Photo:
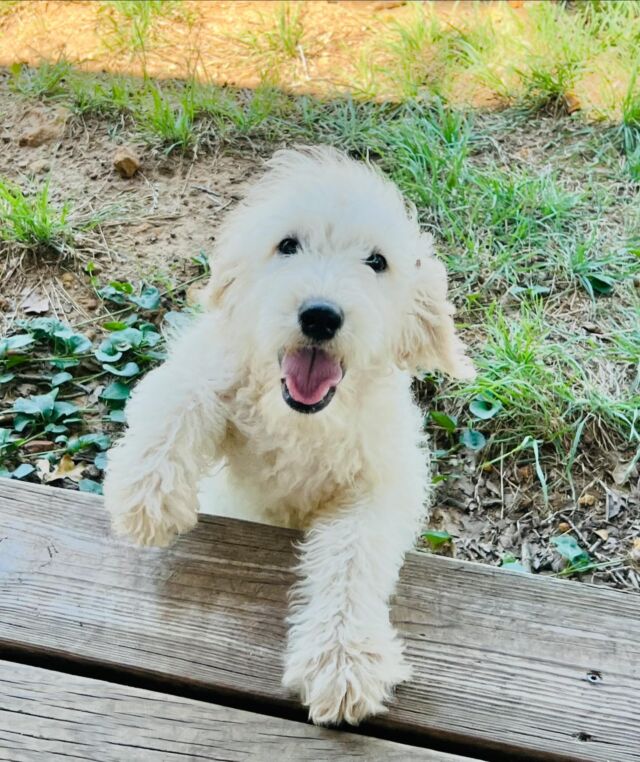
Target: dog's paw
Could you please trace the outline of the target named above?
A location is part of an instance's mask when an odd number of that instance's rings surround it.
[[[105,485],[106,508],[111,515],[112,527],[115,534],[126,538],[137,545],[163,547],[169,545],[180,534],[192,529],[197,521],[197,504],[195,495],[189,495],[180,500],[174,495],[165,494],[156,484],[135,484],[126,489],[121,483],[117,489],[108,479]]]
[[[401,643],[396,639],[389,641],[388,648],[376,650],[365,646],[345,646],[337,644],[330,649],[300,661],[291,653],[283,681],[284,686],[299,692],[302,702],[309,708],[309,718],[317,725],[332,725],[344,722],[355,726],[369,716],[387,711],[384,702],[390,699],[394,686],[410,678],[410,668],[403,659]]]
[[[175,522],[171,519],[159,518],[151,515],[144,505],[138,505],[122,513],[112,515],[112,527],[115,534],[126,538],[138,545],[164,547],[171,544],[179,534],[187,531],[193,527],[195,521],[188,524]]]

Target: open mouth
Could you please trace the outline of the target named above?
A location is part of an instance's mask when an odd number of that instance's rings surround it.
[[[334,396],[337,386],[343,378],[344,373],[340,362],[324,350],[314,347],[305,347],[284,354],[281,361],[281,367],[282,377],[281,381],[283,398],[292,409],[305,414],[315,413],[324,409]]]

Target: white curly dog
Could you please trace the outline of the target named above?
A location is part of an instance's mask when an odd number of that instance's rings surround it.
[[[165,545],[196,524],[199,498],[211,512],[301,528],[307,533],[300,547],[299,580],[293,592],[283,684],[297,691],[316,724],[356,723],[383,709],[395,685],[409,677],[402,644],[390,622],[388,604],[406,551],[410,549],[425,517],[430,478],[428,450],[424,449],[421,414],[410,393],[411,376],[418,370],[439,370],[455,377],[470,377],[474,371],[455,332],[444,266],[434,257],[431,236],[420,232],[413,209],[406,204],[397,188],[373,169],[326,147],[276,152],[266,172],[222,225],[211,262],[212,279],[203,292],[204,311],[176,341],[165,364],[148,374],[137,387],[127,409],[128,432],[110,454],[104,493],[115,531],[143,545]]]

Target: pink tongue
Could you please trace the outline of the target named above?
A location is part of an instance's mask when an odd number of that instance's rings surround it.
[[[305,405],[312,405],[318,403],[326,396],[330,389],[338,384],[342,378],[342,370],[339,362],[322,350],[311,348],[305,348],[286,355],[282,360],[282,373],[291,397],[298,402]]]

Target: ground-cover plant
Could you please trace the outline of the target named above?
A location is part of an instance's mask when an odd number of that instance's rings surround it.
[[[114,436],[125,422],[124,407],[138,378],[165,358],[166,329],[175,331],[192,318],[192,310],[184,308],[183,294],[186,284],[178,284],[169,291],[161,292],[155,285],[113,281],[99,286],[96,277],[89,275],[106,313],[100,322],[100,334],[94,338],[84,333],[82,325],[74,327],[56,318],[43,317],[17,321],[11,335],[0,341],[0,392],[14,401],[0,414],[0,476],[22,479],[36,477],[47,483],[65,481],[65,485],[100,493],[101,474],[106,466],[105,452]],[[38,389],[34,393],[19,395],[11,391],[23,388],[25,383]]]

